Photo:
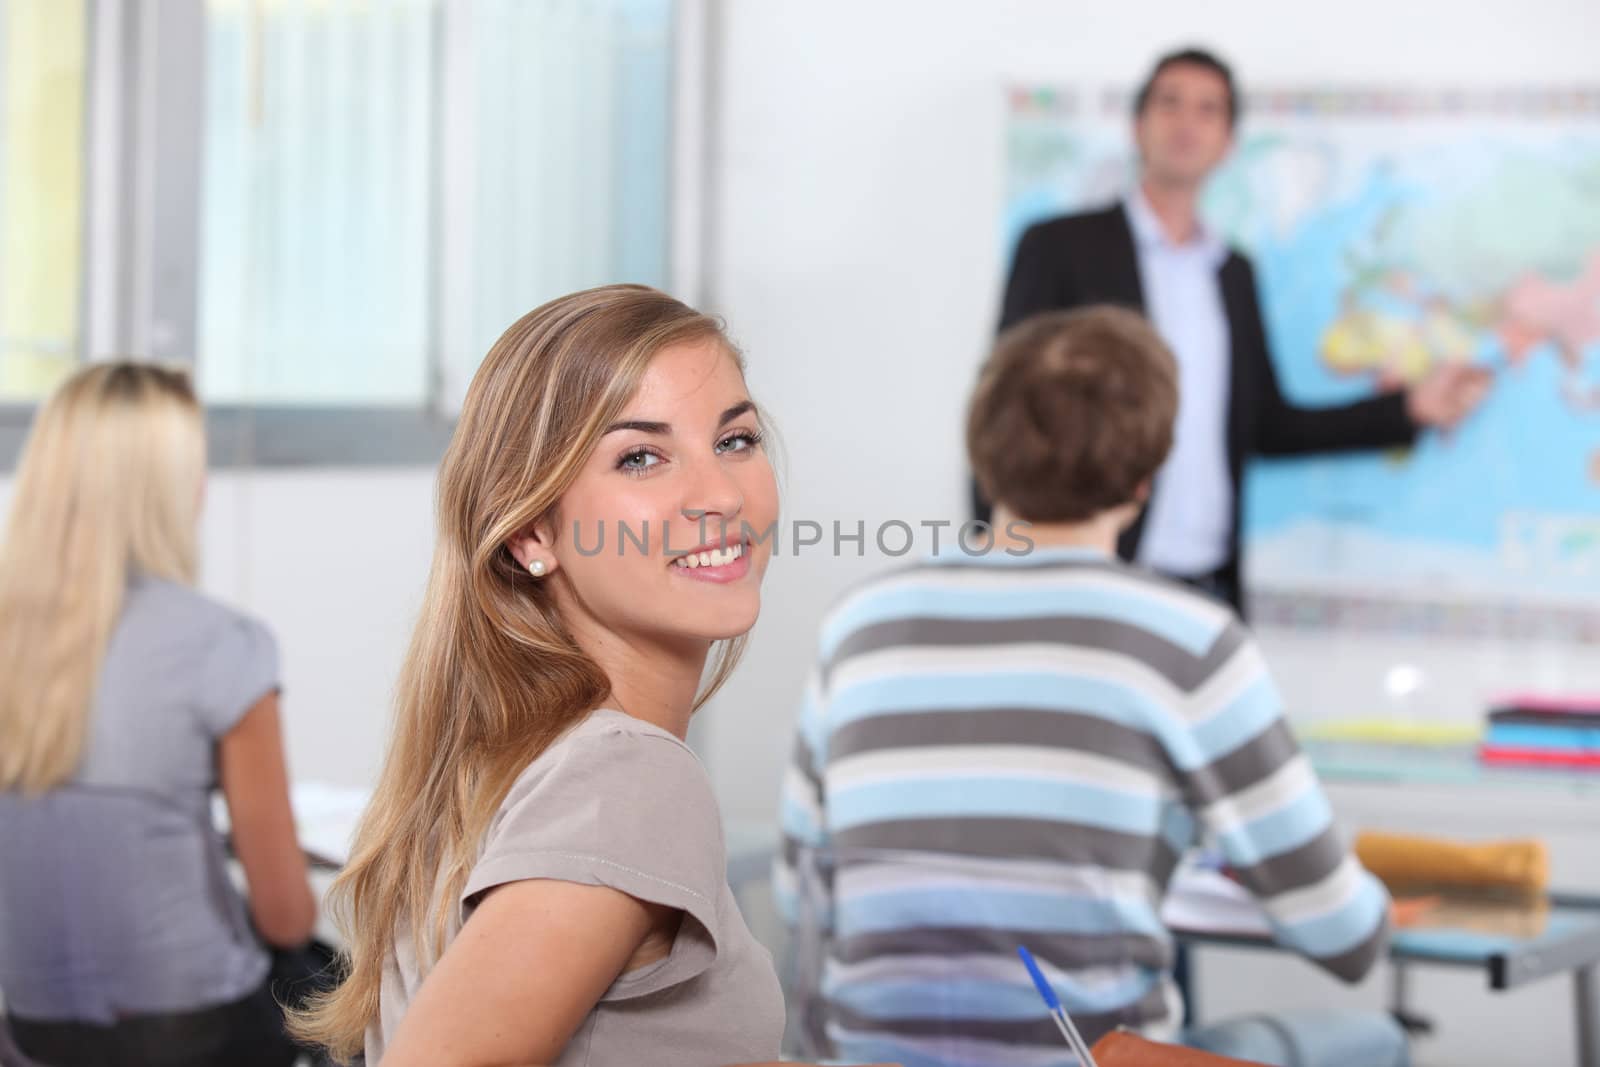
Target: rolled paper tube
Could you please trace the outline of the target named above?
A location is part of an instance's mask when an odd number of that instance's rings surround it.
[[[1550,909],[1547,900],[1541,898],[1517,902],[1456,899],[1443,901],[1428,913],[1417,925],[1421,927],[1445,928],[1496,937],[1506,937],[1527,940],[1539,937],[1546,932]]]
[[[1548,855],[1543,842],[1535,839],[1474,843],[1455,842],[1441,839],[1366,831],[1358,835],[1354,850],[1361,863],[1395,893],[1412,893],[1420,891],[1478,891],[1534,898],[1543,894],[1548,884]]]

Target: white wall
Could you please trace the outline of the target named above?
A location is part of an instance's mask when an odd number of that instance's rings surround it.
[[[387,734],[390,696],[421,596],[431,558],[433,469],[429,469],[269,470],[215,473],[210,480],[204,521],[202,586],[210,593],[265,620],[278,637],[282,662],[285,725],[291,770],[295,777],[364,786],[374,780]]]

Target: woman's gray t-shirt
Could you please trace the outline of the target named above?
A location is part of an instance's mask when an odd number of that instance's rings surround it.
[[[265,627],[183,585],[137,577],[130,582],[100,673],[83,760],[71,780],[34,798],[0,790],[0,986],[8,1012],[30,1020],[110,1023],[124,1016],[184,1012],[239,999],[259,988],[269,969],[269,956],[252,932],[245,904],[228,877],[225,852],[211,818],[210,796],[217,785],[216,745],[258,700],[278,687],[277,651]]]
[[[784,1003],[771,956],[750,934],[727,882],[725,841],[718,809],[706,771],[691,750],[672,734],[613,709],[593,712],[533,761],[513,784],[490,825],[447,934],[452,940],[484,891],[514,881],[542,878],[611,887],[639,899],[684,911],[684,919],[668,957],[620,976],[600,999],[557,1061],[557,1067],[651,1064],[656,1067],[741,1063],[777,1059],[784,1025]],[[380,1020],[366,1033],[367,1064],[376,1067],[422,982],[409,934],[402,930],[381,985]]]

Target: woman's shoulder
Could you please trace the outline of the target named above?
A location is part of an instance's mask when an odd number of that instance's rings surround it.
[[[590,713],[524,768],[509,790],[492,821],[463,896],[463,901],[497,883],[535,877],[609,885],[644,899],[656,899],[649,887],[671,889],[673,907],[688,907],[691,901],[713,913],[726,876],[726,848],[720,814],[707,773],[688,746],[671,734],[615,711]]]
[[[614,708],[603,707],[590,712],[557,742],[581,745],[629,744],[639,742],[655,746],[663,745],[698,763],[698,758],[684,741],[663,728]]]
[[[607,783],[618,787],[635,776],[680,788],[703,783],[709,791],[709,778],[697,755],[682,739],[655,725],[613,708],[601,708],[589,713],[563,733],[523,769],[511,793],[548,779],[577,780],[581,783]]]
[[[189,707],[198,715],[206,734],[215,738],[230,731],[262,697],[280,686],[279,651],[273,633],[260,621],[187,585],[157,578],[139,577],[132,580],[105,663],[106,690],[141,708],[152,704]]]
[[[521,771],[501,804],[501,823],[514,826],[523,812],[537,811],[539,820],[556,819],[574,827],[625,819],[642,825],[656,825],[668,812],[679,827],[714,828],[720,838],[720,816],[709,776],[693,749],[668,731],[614,709],[602,709],[592,712],[560,736]]]
[[[176,635],[210,638],[231,632],[242,632],[250,636],[270,641],[272,636],[264,623],[250,615],[189,585],[157,577],[138,575],[129,580],[123,618],[144,628],[155,629]]]

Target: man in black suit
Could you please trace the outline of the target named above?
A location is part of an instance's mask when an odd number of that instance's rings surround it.
[[[1001,329],[1037,312],[1103,302],[1129,306],[1146,313],[1173,350],[1180,369],[1180,410],[1172,453],[1154,482],[1144,515],[1119,541],[1119,554],[1205,589],[1239,609],[1243,606],[1239,532],[1241,475],[1247,458],[1409,445],[1422,427],[1451,427],[1475,407],[1489,387],[1486,371],[1445,363],[1412,387],[1341,407],[1315,409],[1292,406],[1280,391],[1267,345],[1251,264],[1203,227],[1196,207],[1203,183],[1231,148],[1238,107],[1231,71],[1215,55],[1192,49],[1169,54],[1160,60],[1136,96],[1134,131],[1141,162],[1140,181],[1122,201],[1106,209],[1048,220],[1028,228],[1018,244],[1003,302]],[[981,518],[988,508],[974,493]]]

